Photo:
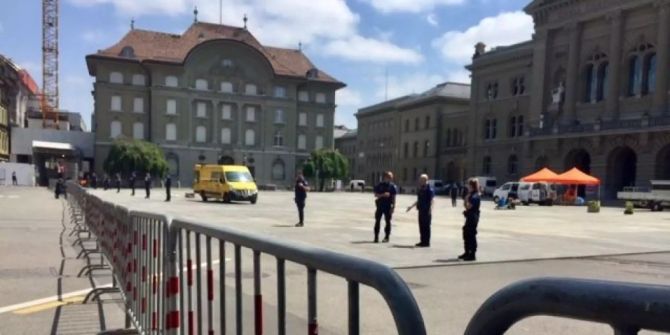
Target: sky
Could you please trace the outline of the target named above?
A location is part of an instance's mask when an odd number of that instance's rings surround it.
[[[113,45],[130,30],[130,22],[134,19],[136,28],[174,33],[183,33],[194,20],[193,10],[197,5],[199,21],[218,23],[221,15],[224,24],[242,27],[244,14],[248,15],[249,29],[264,45],[295,48],[302,42],[304,51],[317,67],[348,85],[337,93],[336,122],[355,129],[357,109],[407,94],[420,93],[444,81],[469,82],[469,73],[463,67],[469,63],[477,42],[484,42],[489,48],[517,43],[530,39],[533,31],[532,19],[522,11],[531,0],[60,0],[60,108],[81,113],[89,125],[93,109],[92,80],[87,71],[85,56]],[[0,52],[28,70],[41,87],[41,0],[14,1],[0,12]]]

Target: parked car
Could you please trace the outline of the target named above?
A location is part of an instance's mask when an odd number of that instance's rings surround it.
[[[365,189],[366,184],[364,180],[351,180],[349,184],[349,188],[352,192],[355,191],[360,190],[362,193]]]
[[[480,192],[485,196],[493,196],[493,194],[497,186],[497,181],[495,177],[478,176],[473,178],[478,179],[480,187]]]
[[[547,205],[552,206],[557,197],[557,193],[556,190],[555,185],[544,182],[536,182],[532,183],[523,183],[519,188],[518,195],[520,200],[524,205],[528,205],[532,203],[543,205]]]
[[[501,199],[508,199],[513,198],[517,199],[519,198],[518,194],[519,182],[507,182],[493,192],[493,201],[497,203]]]

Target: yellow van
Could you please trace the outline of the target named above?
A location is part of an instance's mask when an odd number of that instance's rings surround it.
[[[210,199],[222,200],[224,202],[228,203],[232,201],[249,201],[253,204],[257,203],[258,193],[258,188],[249,170],[246,166],[229,165],[196,165],[194,173],[195,177],[193,185],[194,192],[200,195],[203,201]]]

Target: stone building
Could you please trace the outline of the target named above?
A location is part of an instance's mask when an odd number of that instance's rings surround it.
[[[158,144],[165,152],[172,175],[184,185],[192,183],[194,165],[200,163],[246,164],[259,183],[290,184],[296,170],[314,149],[333,146],[333,130],[335,107],[335,91],[346,86],[318,68],[299,50],[262,46],[246,28],[196,22],[181,35],[133,29],[113,46],[86,57],[90,75],[95,77],[94,91],[95,107],[93,128],[96,134],[95,168],[99,173],[113,140],[123,138],[143,139]]]
[[[357,158],[359,153],[357,147],[357,130],[347,130],[346,132],[339,134],[336,132],[334,141],[335,149],[339,151],[343,156],[347,158],[349,170],[349,174],[348,179],[356,179],[358,169],[357,162]]]
[[[499,181],[513,180],[544,165],[560,171],[576,166],[604,181],[604,196],[614,198],[618,190],[630,185],[645,186],[651,178],[670,179],[670,110],[668,106],[670,22],[670,2],[645,0],[618,1],[576,0],[534,0],[524,10],[535,19],[535,32],[531,41],[487,51],[483,44],[477,44],[472,64],[468,67],[472,72],[472,92],[470,122],[475,131],[470,132],[468,151],[469,170],[475,174],[496,176]]]
[[[413,188],[419,175],[426,172],[432,178],[455,182],[462,181],[466,174],[465,157],[465,149],[469,118],[468,114],[470,89],[469,85],[454,83],[443,83],[421,94],[405,96],[361,109],[357,114],[358,124],[357,141],[359,154],[355,163],[357,167],[355,178],[365,180],[369,183],[379,182],[384,171],[390,170],[395,172],[395,180],[403,188]]]

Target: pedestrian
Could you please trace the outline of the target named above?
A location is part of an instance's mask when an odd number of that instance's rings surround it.
[[[391,224],[392,216],[395,206],[395,202],[397,191],[395,184],[393,184],[393,173],[387,170],[383,175],[383,181],[375,186],[374,190],[376,209],[375,215],[374,238],[374,244],[379,242],[380,223],[382,216],[384,216],[385,222],[385,236],[381,243],[385,243],[389,242],[391,233]]]
[[[91,187],[92,185],[93,189],[97,189],[97,181],[98,183],[97,175],[94,171],[91,176]]]
[[[12,185],[14,186],[18,186],[18,180],[17,182],[16,172],[14,171],[12,171]]]
[[[452,207],[456,207],[457,205],[457,199],[459,195],[459,188],[458,186],[455,182],[451,184],[450,190],[450,194],[452,203]]]
[[[299,222],[294,226],[299,227],[304,227],[304,210],[306,203],[307,193],[309,190],[309,185],[305,178],[302,171],[298,171],[298,173],[295,181],[294,192],[294,200],[296,204],[298,210]]]
[[[465,223],[463,227],[464,253],[457,258],[467,261],[476,261],[477,241],[476,237],[477,233],[477,228],[480,216],[480,202],[479,183],[477,179],[473,178],[468,181],[468,186],[469,192],[464,204],[465,208],[463,213],[465,217]]]
[[[134,170],[131,174],[129,181],[129,184],[131,188],[131,196],[134,196],[135,194],[135,189],[136,177],[136,173]]]
[[[145,192],[146,194],[145,199],[149,199],[150,198],[151,180],[151,176],[149,172],[147,172],[144,179],[145,188]]]
[[[171,190],[172,182],[170,174],[168,173],[165,180],[166,199],[165,201],[168,202],[172,201],[171,200]]]
[[[115,180],[115,185],[117,189],[117,193],[120,193],[121,183],[121,177],[120,173],[116,173]]]
[[[55,196],[56,199],[59,199],[59,197],[62,191],[63,187],[63,180],[60,178],[59,178],[56,183],[54,188]]]
[[[427,174],[422,174],[419,179],[419,188],[417,192],[417,200],[414,204],[407,208],[407,213],[415,207],[418,209],[418,215],[420,238],[420,242],[416,244],[416,247],[430,247],[431,228],[432,216],[432,210],[434,201],[435,191],[427,182],[429,178]]]

